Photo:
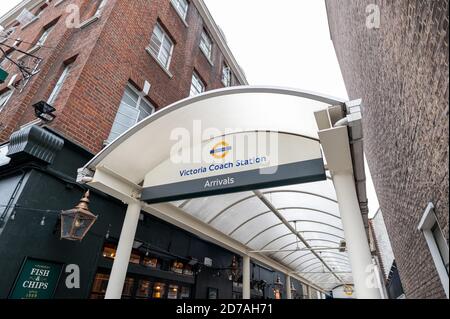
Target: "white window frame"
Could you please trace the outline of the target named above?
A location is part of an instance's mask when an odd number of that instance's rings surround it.
[[[162,27],[159,23],[157,23],[154,28],[151,36],[151,40],[150,41],[152,41],[153,37],[155,37],[161,42],[158,52],[154,52],[154,50],[151,45],[151,42],[150,43],[148,47],[148,51],[157,61],[164,69],[169,70],[169,68],[172,58],[174,48],[174,44],[172,40],[165,30]],[[169,43],[171,46],[168,58],[166,62],[164,62],[161,58],[162,51],[165,43]],[[161,32],[162,36],[162,39],[158,38],[157,37],[155,33],[155,31],[158,27]]]
[[[0,31],[0,43],[2,43],[8,40],[9,37],[16,31],[17,27],[12,27],[5,30]]]
[[[206,86],[205,84],[197,73],[194,70],[192,77],[190,89],[190,97],[196,96],[205,92],[206,90]],[[196,86],[194,82],[198,83],[200,86],[201,90],[199,91],[197,86]],[[192,92],[195,91],[195,94]],[[193,89],[194,87],[194,90]]]
[[[53,104],[55,103],[60,93],[61,92],[65,82],[70,74],[72,67],[72,63],[70,64],[65,65],[64,69],[59,78],[52,92],[47,101],[48,104],[54,106]]]
[[[435,238],[433,234],[432,230],[435,226],[439,227],[438,221],[434,212],[434,207],[433,203],[429,203],[419,224],[418,230],[422,232],[425,238],[434,262],[437,271],[445,292],[448,299],[449,297],[449,275],[448,273]],[[441,234],[443,229],[438,228],[441,230]]]
[[[212,58],[213,45],[213,42],[211,37],[208,32],[204,29],[203,28],[202,32],[199,45],[201,50],[205,55],[210,62]]]
[[[5,107],[9,101],[15,90],[9,89],[8,90],[4,92],[4,93],[0,95],[0,101],[3,100],[1,104],[0,105],[0,112],[2,112],[2,111]]]
[[[100,2],[94,15],[95,17],[99,17],[102,13],[104,9],[105,8],[108,1],[109,0],[101,0],[101,2]]]
[[[154,105],[146,98],[146,94],[144,92],[140,91],[133,86],[132,84],[128,83],[124,91],[123,95],[124,96],[126,92],[128,89],[132,91],[138,96],[138,99],[134,108],[138,110],[138,111],[135,124],[139,122],[139,118],[141,110],[139,108],[141,104],[142,100],[143,100],[149,105],[151,109],[151,114],[150,112],[149,116],[155,113],[156,109]],[[112,130],[114,125],[116,121],[116,117],[111,128],[110,134],[107,140],[103,143],[106,145],[112,142],[114,139],[111,138]],[[123,97],[122,98],[120,103],[122,104],[123,100]],[[133,106],[126,104],[131,107]],[[117,118],[117,113],[116,116]]]
[[[189,8],[189,2],[186,0],[171,0],[171,3],[174,7],[181,19],[185,22],[186,22],[186,20]],[[185,2],[186,6],[186,10],[184,11],[183,11],[181,2]]]
[[[37,48],[38,47],[42,47],[48,39],[49,36],[54,27],[54,25],[45,29],[36,43]]]
[[[226,88],[231,86],[232,76],[232,71],[230,67],[225,63],[224,62],[222,69],[222,82]]]

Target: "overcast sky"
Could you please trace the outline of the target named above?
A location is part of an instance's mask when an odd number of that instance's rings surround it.
[[[322,93],[342,98],[347,98],[347,94],[329,33],[324,0],[205,0],[214,18],[225,34],[229,45],[237,60],[244,70],[251,85],[264,85],[293,87]],[[372,215],[378,208],[378,203],[370,176],[368,176],[369,209]],[[0,16],[17,4],[19,0],[2,1],[0,3]]]

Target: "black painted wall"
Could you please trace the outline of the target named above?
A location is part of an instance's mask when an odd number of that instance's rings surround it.
[[[83,299],[89,297],[92,283],[98,268],[107,269],[111,267],[111,261],[103,259],[102,252],[106,234],[109,230],[109,240],[118,239],[126,208],[124,204],[113,198],[97,192],[91,192],[90,209],[99,218],[81,243],[59,239],[58,218],[60,211],[73,208],[79,201],[86,189],[74,182],[77,169],[86,163],[93,155],[65,139],[65,146],[58,154],[53,164],[49,166],[30,162],[0,168],[0,187],[4,190],[9,189],[18,179],[22,173],[18,168],[29,174],[18,197],[14,220],[8,219],[0,235],[0,268],[2,275],[0,282],[0,298],[7,298],[25,257],[29,257],[67,264],[76,264],[80,266],[81,276],[81,289],[67,289],[65,283],[65,273],[61,278],[55,294],[55,298],[70,298]],[[233,285],[224,271],[217,270],[229,266],[233,257],[232,253],[216,245],[204,241],[185,231],[144,213],[144,219],[139,223],[136,238],[155,249],[171,255],[189,259],[194,258],[202,263],[205,257],[211,258],[213,262],[212,268],[203,267],[202,271],[197,275],[192,295],[196,298],[207,298],[208,288],[216,288],[220,299],[232,298]],[[277,274],[272,271],[255,265],[252,280],[264,280],[270,285],[276,280]],[[171,277],[176,280],[177,275],[144,269],[138,265],[130,265],[129,271],[141,275]],[[266,288],[266,297],[274,298],[272,285]],[[284,283],[286,278],[283,274],[279,274]],[[6,195],[1,201],[7,201]],[[44,216],[45,224],[41,225]]]

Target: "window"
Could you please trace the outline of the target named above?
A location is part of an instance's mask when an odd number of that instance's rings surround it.
[[[55,26],[52,26],[45,28],[37,42],[36,41],[36,46],[43,46],[47,40],[49,35],[54,27]]]
[[[10,29],[0,31],[0,43],[2,43],[6,41],[15,31],[16,29],[16,27],[15,27],[8,28]]]
[[[449,249],[447,246],[446,240],[445,239],[440,228],[437,223],[436,223],[432,229],[431,230],[435,241],[441,256],[442,262],[443,262],[447,272],[448,275],[449,273]]]
[[[173,49],[173,43],[167,34],[162,28],[159,24],[156,24],[152,35],[150,44],[149,49],[152,55],[168,70],[169,66]]]
[[[48,3],[44,3],[42,6],[38,7],[38,8],[35,13],[35,18],[41,16],[44,11],[48,6]]]
[[[127,130],[133,126],[138,122],[144,119],[149,116],[153,113],[155,109],[151,103],[139,94],[137,90],[129,84],[125,91],[115,119],[112,127],[110,135],[107,141],[111,142]]]
[[[418,229],[423,233],[431,254],[438,274],[445,291],[447,298],[449,297],[449,248],[447,242],[437,221],[434,211],[434,204],[429,203],[419,224]]]
[[[210,37],[206,31],[204,29],[201,36],[200,47],[202,51],[210,61],[211,58],[212,50],[212,41]]]
[[[7,63],[11,57],[12,52],[7,52],[5,56],[4,54],[0,59],[0,67],[2,67],[3,68]]]
[[[47,102],[49,104],[53,106],[58,96],[61,91],[64,84],[68,76],[69,76],[72,65],[73,64],[67,64],[64,69],[53,90]]]
[[[188,10],[189,5],[187,0],[171,0],[171,2],[183,20],[186,20],[186,18]]]
[[[169,285],[168,296],[167,294],[167,299],[178,299],[179,286],[177,285]]]
[[[94,16],[100,16],[105,7],[107,3],[107,0],[100,0],[99,3],[99,4],[95,13]]]
[[[231,79],[232,75],[231,70],[226,64],[224,64],[222,70],[222,83],[223,83],[225,87],[227,87],[231,86]]]
[[[184,264],[180,262],[176,261],[174,261],[172,265],[171,270],[176,273],[181,274],[183,273]]]
[[[190,92],[190,97],[195,96],[204,92],[205,90],[205,86],[202,81],[196,73],[194,71],[192,78],[192,80]]]
[[[153,293],[152,297],[155,299],[160,299],[164,298],[166,288],[166,284],[162,283],[155,283],[153,289]]]
[[[150,297],[151,295],[151,287],[152,283],[150,281],[146,280],[140,280],[138,284],[138,288],[136,292],[136,296],[139,300],[141,298],[146,299]]]
[[[0,112],[1,112],[8,102],[13,93],[13,90],[10,90],[10,89],[5,92],[1,94],[0,95]]]

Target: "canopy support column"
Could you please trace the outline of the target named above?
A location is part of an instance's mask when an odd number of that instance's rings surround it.
[[[244,254],[243,259],[243,277],[242,275],[243,281],[243,289],[242,298],[245,299],[250,299],[251,294],[250,293],[250,282],[251,278],[250,271],[250,257]]]
[[[335,187],[342,222],[343,226],[349,258],[351,263],[354,283],[357,296],[360,299],[380,299],[380,292],[371,282],[370,276],[373,276],[373,267],[371,254],[358,201],[354,179],[352,172],[339,172],[332,175]]]
[[[291,278],[289,274],[287,274],[286,277],[286,287],[285,285],[286,291],[286,299],[292,299],[291,284]]]
[[[121,232],[116,254],[108,284],[105,296],[105,299],[121,299],[121,297],[129,263],[131,253],[139,220],[141,209],[141,203],[138,201],[133,201],[128,204],[128,208],[125,217]]]

